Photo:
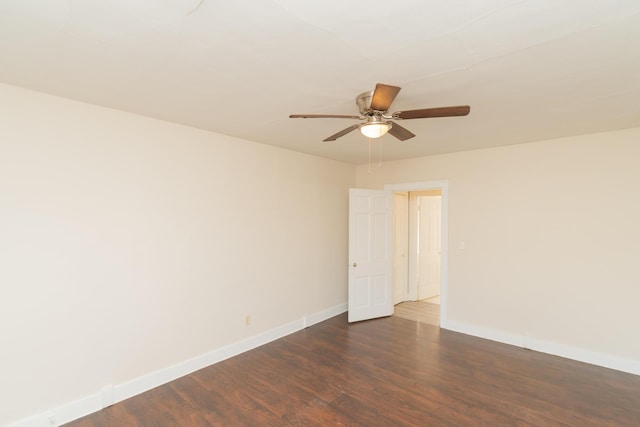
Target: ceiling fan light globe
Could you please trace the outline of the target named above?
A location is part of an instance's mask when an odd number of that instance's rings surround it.
[[[387,122],[382,122],[380,123],[373,123],[365,124],[360,127],[360,132],[365,136],[369,138],[378,138],[382,136],[387,133],[391,126],[391,124]]]

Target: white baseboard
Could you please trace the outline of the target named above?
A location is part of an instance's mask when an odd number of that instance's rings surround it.
[[[445,328],[442,324],[441,328],[445,329],[524,348],[569,359],[637,375],[640,375],[640,361],[591,351],[585,349],[533,338],[529,336],[514,334],[455,321],[449,319]]]
[[[347,311],[347,304],[344,303],[310,315],[306,315],[300,319],[215,350],[205,354],[148,374],[119,385],[107,385],[97,392],[76,401],[68,403],[33,416],[12,423],[4,427],[48,427],[59,426],[102,409],[113,404],[134,396],[193,372],[260,346],[323,321]]]
[[[317,313],[305,316],[304,321],[304,327],[308,327],[343,313],[347,311],[347,304],[345,303],[330,308]]]

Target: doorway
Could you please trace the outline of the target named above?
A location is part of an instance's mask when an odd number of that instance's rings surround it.
[[[447,243],[448,229],[448,186],[446,181],[387,185],[385,189],[393,191],[394,208],[393,283],[393,302],[399,317],[409,310],[415,312],[420,311],[429,312],[425,318],[433,319],[427,323],[445,326],[447,321],[447,283],[448,247]],[[416,320],[413,313],[410,320]]]

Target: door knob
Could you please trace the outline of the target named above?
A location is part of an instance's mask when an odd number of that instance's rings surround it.
[[[355,261],[353,264],[354,269],[356,266],[357,268],[357,264]]]

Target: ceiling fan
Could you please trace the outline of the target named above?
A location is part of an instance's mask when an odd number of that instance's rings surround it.
[[[389,114],[388,111],[393,101],[401,89],[400,87],[378,83],[374,91],[364,92],[356,97],[356,102],[361,115],[306,114],[291,114],[289,118],[342,118],[360,120],[367,120],[363,123],[354,124],[330,136],[322,141],[333,141],[357,129],[364,135],[370,138],[378,138],[387,133],[402,141],[412,138],[416,135],[391,120],[403,120],[425,118],[464,116],[468,115],[470,111],[470,106],[455,106],[419,109],[415,110],[400,111]]]

